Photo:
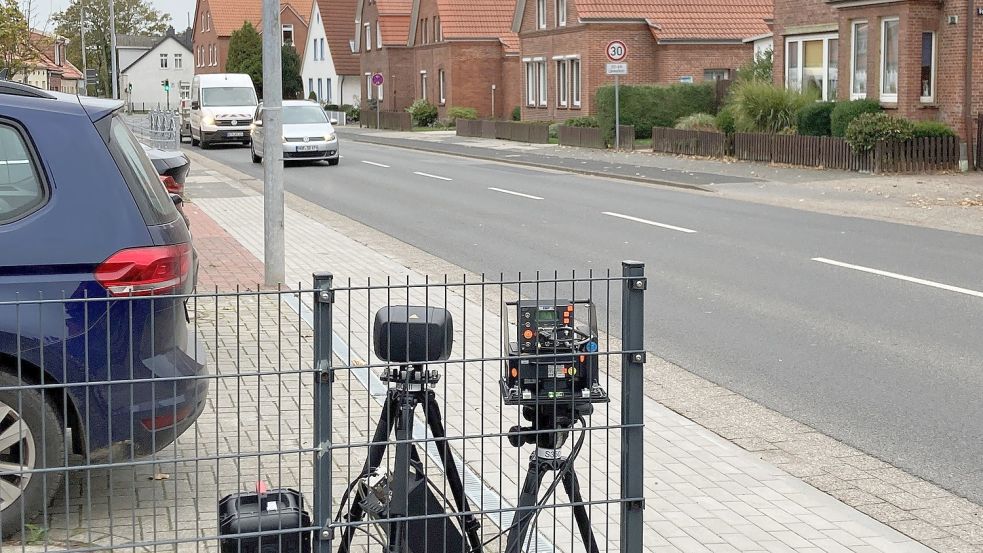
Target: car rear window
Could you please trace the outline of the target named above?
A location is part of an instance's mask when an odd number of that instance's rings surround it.
[[[170,223],[180,216],[161,182],[158,175],[146,153],[118,114],[113,116],[108,129],[107,144],[147,224],[153,226]]]
[[[19,219],[32,211],[44,202],[45,191],[29,149],[21,134],[15,127],[0,122],[0,224]]]

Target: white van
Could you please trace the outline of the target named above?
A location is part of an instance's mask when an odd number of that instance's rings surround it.
[[[194,76],[191,92],[190,130],[192,145],[200,145],[204,150],[216,143],[240,143],[244,145],[250,145],[250,126],[253,114],[258,103],[254,86],[248,74],[203,74]]]

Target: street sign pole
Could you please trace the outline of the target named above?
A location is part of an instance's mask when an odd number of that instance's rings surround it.
[[[115,22],[115,15],[114,0],[109,0],[109,14],[111,46],[110,58],[111,58],[111,81],[112,99],[119,99],[117,72],[117,46]]]
[[[615,126],[616,142],[615,149],[620,149],[621,145],[620,116],[620,77],[615,74]]]
[[[263,0],[263,131],[264,203],[264,281],[269,286],[275,286],[285,282],[284,205],[282,116],[282,35],[280,13],[280,0]]]
[[[87,71],[87,59],[85,41],[85,5],[84,0],[79,0],[80,14],[80,45],[81,49],[82,71],[84,78],[85,95],[89,95]]]
[[[612,63],[606,64],[606,75],[613,75],[615,79],[614,92],[615,114],[615,149],[621,149],[620,112],[620,75],[627,75],[627,63],[622,63],[627,57],[627,46],[622,40],[614,40],[607,44],[606,53],[608,58]]]

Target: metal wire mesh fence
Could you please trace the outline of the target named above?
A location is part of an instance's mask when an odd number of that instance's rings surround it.
[[[128,123],[130,128],[140,141],[150,147],[165,150],[180,150],[181,140],[181,116],[179,112],[163,110],[155,108],[143,116],[128,119]]]
[[[247,290],[186,296],[106,297],[104,292],[83,289],[69,297],[5,298],[0,303],[0,525],[4,549],[77,551],[498,551],[640,551],[642,531],[642,303],[645,281],[641,265],[627,264],[623,273],[503,279],[338,283],[321,274],[307,290]]]

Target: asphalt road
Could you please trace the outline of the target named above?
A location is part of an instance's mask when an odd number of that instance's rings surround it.
[[[646,347],[661,357],[886,461],[983,505],[983,237],[727,200],[703,194],[477,160],[347,142],[340,166],[287,166],[286,191],[361,222],[472,271],[489,274],[619,268],[623,258],[647,262]],[[210,157],[261,179],[262,167],[251,164],[246,148],[204,151]]]

